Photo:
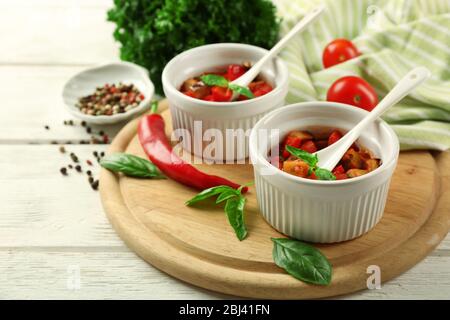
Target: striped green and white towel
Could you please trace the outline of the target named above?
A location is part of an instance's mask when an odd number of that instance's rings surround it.
[[[281,34],[285,34],[308,11],[324,1],[328,7],[321,17],[285,49],[281,56],[287,63],[291,73],[289,94],[286,101],[290,103],[315,100],[325,100],[327,90],[336,79],[346,75],[355,75],[363,77],[372,84],[381,98],[413,67],[421,65],[428,67],[432,73],[431,78],[383,116],[399,136],[402,150],[413,149],[426,149],[447,150],[450,146],[450,0],[275,0],[282,23]],[[322,51],[327,44],[337,38],[351,39],[362,53],[359,57],[327,69],[322,68]]]

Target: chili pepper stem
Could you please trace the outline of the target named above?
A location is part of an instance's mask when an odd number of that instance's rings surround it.
[[[157,101],[153,101],[151,105],[151,108],[150,113],[157,113],[158,107],[158,103]]]

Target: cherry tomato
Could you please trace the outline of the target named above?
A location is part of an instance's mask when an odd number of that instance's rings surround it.
[[[328,139],[328,146],[331,145],[337,141],[342,137],[342,135],[338,130],[334,130],[336,131],[333,131],[330,135]]]
[[[322,58],[324,67],[327,68],[359,56],[360,54],[357,49],[352,42],[346,39],[336,39],[327,45],[324,50]]]
[[[378,98],[375,91],[371,85],[363,79],[359,77],[353,76],[348,76],[341,78],[334,82],[329,89],[327,95],[327,101],[344,103],[348,104],[370,111],[378,104]]]
[[[296,148],[300,148],[302,140],[298,137],[291,136],[287,136],[285,140],[283,151],[282,155],[284,159],[287,159],[290,155],[289,151],[286,150],[286,146],[288,146],[288,145]]]
[[[211,95],[213,96],[214,100],[214,101],[225,102],[230,101],[232,96],[232,92],[230,89],[217,86],[213,86],[211,89]]]
[[[226,78],[230,81],[232,81],[238,78],[244,74],[247,70],[244,66],[235,64],[230,64],[227,69]]]
[[[301,145],[300,149],[301,149],[310,153],[313,153],[317,151],[317,148],[314,142],[310,140],[308,140]]]

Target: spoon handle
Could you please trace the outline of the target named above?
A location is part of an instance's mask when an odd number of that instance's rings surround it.
[[[243,75],[231,83],[243,86],[247,86],[260,72],[261,67],[268,61],[272,59],[277,56],[291,38],[304,29],[322,13],[325,8],[325,5],[320,5],[305,15],[302,20],[297,23],[273,48],[263,57],[256,63]]]
[[[331,170],[334,168],[348,149],[359,137],[366,128],[388,109],[397,103],[430,76],[430,73],[428,69],[424,67],[417,67],[412,70],[396,84],[396,85],[372,111],[352,129],[334,145],[330,146],[331,155],[327,149],[329,148],[324,149],[324,152],[319,151],[319,166]],[[323,156],[327,159],[320,160],[320,156]]]

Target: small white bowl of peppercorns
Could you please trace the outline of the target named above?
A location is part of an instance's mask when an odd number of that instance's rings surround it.
[[[87,122],[100,125],[103,124],[111,124],[129,120],[135,117],[149,109],[151,99],[154,93],[154,85],[149,79],[147,70],[135,64],[127,62],[115,62],[87,69],[73,76],[65,85],[63,89],[63,100],[69,111],[73,115]]]

